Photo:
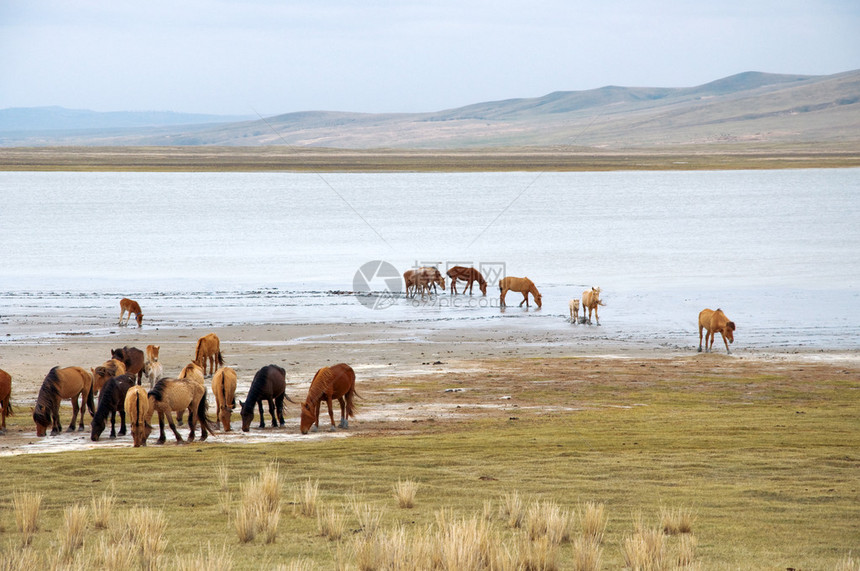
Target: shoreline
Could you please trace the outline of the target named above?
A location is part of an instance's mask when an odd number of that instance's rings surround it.
[[[342,149],[276,146],[258,147],[5,147],[0,155],[0,171],[189,172],[497,172],[523,171],[538,172],[736,170],[839,168],[860,167],[860,142],[816,143],[777,144],[755,143],[687,145],[616,149],[577,147],[496,148],[448,150],[373,149]]]

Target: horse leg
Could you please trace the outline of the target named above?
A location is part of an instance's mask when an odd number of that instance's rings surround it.
[[[188,426],[189,424],[189,431],[188,442],[193,442],[195,438],[196,426],[196,416],[195,418],[196,407],[194,407],[193,399],[188,408],[189,418]]]
[[[285,393],[276,398],[275,403],[278,418],[280,427],[285,427],[285,422],[283,416],[283,402],[285,397]]]
[[[272,428],[279,426],[276,419],[275,404],[273,397],[268,399],[269,411],[272,421]]]
[[[597,327],[598,326],[600,326],[599,319],[598,311],[598,307],[596,305],[594,309],[595,315],[595,319]]]
[[[258,403],[258,407],[260,418],[260,423],[259,428],[265,428],[265,423],[263,407],[262,399],[259,399],[257,405]]]
[[[51,409],[50,416],[52,423],[52,429],[51,434],[52,436],[60,434],[62,430],[59,414],[59,402],[55,409]]]
[[[501,291],[500,298],[500,306],[504,307],[505,305],[506,307],[505,300],[505,299],[507,291],[506,289],[502,289]]]
[[[332,403],[333,405],[332,396],[330,395],[326,395],[326,399],[331,426],[330,427],[330,431],[336,431],[336,426],[334,421],[333,412],[333,408]]]
[[[109,438],[112,439],[116,439],[115,422],[116,411],[111,411],[110,416],[111,428],[111,432]]]
[[[339,427],[344,429],[348,429],[348,420],[345,413],[346,409],[346,405],[343,397],[338,397],[339,402],[341,411],[341,417]]]
[[[519,305],[521,308],[524,302],[527,308],[529,307],[528,300],[528,293],[526,292],[522,294],[524,295],[524,299]]]
[[[699,324],[699,343],[698,352],[701,353],[702,351],[703,328],[700,324]]]
[[[168,410],[165,412],[170,427],[173,432],[176,439],[177,443],[184,443],[184,441],[177,429],[176,425],[174,421],[172,411]]]
[[[319,419],[322,399],[317,401],[315,408],[315,423],[312,428],[313,433],[314,432],[318,431],[319,427]]]
[[[71,422],[68,429],[70,431],[74,431],[76,427],[76,422],[78,414],[79,408],[77,400],[77,395],[71,399],[72,407],[72,417]],[[81,429],[83,429],[83,424],[81,421]],[[83,414],[80,415],[83,417]]]
[[[125,409],[122,405],[119,410],[121,421],[121,428],[118,434],[120,436],[126,435],[126,420]]]
[[[726,348],[727,352],[727,354],[731,354],[731,349],[730,351],[729,345],[724,333],[721,330],[721,336]]]
[[[159,444],[164,444],[166,441],[165,427],[164,418],[164,413],[160,411],[158,413],[160,435],[156,443]],[[171,421],[172,424],[172,418]]]

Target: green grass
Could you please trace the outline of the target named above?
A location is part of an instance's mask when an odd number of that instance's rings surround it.
[[[359,527],[349,503],[353,498],[382,510],[382,527],[388,530],[401,523],[409,532],[422,533],[444,507],[463,517],[480,514],[487,499],[498,503],[505,494],[516,491],[528,501],[552,501],[569,511],[589,501],[605,503],[608,520],[603,550],[603,569],[623,567],[622,542],[632,533],[635,513],[642,512],[647,526],[658,527],[662,508],[695,512],[696,559],[706,569],[831,569],[851,551],[857,553],[860,534],[860,386],[854,378],[830,380],[811,387],[788,376],[713,377],[688,382],[686,389],[669,382],[628,383],[623,391],[607,385],[575,385],[569,401],[590,397],[593,407],[573,412],[526,410],[457,423],[420,423],[420,433],[391,437],[368,431],[346,439],[234,446],[215,442],[7,457],[0,465],[4,509],[0,549],[15,549],[19,542],[10,503],[14,489],[44,493],[40,528],[32,542],[35,550],[53,549],[65,506],[90,504],[93,493],[115,486],[117,511],[143,505],[165,510],[167,517],[167,553],[189,553],[226,544],[237,569],[256,569],[299,556],[312,560],[322,569],[333,569],[336,546],[318,534],[316,517],[300,516],[294,492],[310,478],[319,481],[319,509],[344,509],[348,543]],[[240,486],[273,461],[277,463],[285,498],[277,542],[268,546],[259,539],[242,545],[220,508],[218,465],[226,464],[234,506],[240,500]],[[409,479],[420,485],[413,509],[399,509],[393,491],[396,482]],[[538,403],[561,399],[560,390],[540,385],[535,391],[524,390],[518,399],[532,398]],[[565,543],[560,550],[561,569],[570,568],[572,547]],[[107,532],[90,530],[92,539]]]

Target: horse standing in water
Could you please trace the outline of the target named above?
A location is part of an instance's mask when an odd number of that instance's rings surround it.
[[[336,398],[340,404],[341,410],[340,428],[348,428],[348,417],[354,417],[355,407],[352,400],[358,396],[355,390],[355,372],[348,364],[341,363],[330,367],[324,367],[318,370],[311,383],[306,400],[302,405],[300,427],[302,434],[307,434],[313,424],[314,431],[318,430],[321,404],[324,399],[327,404],[331,422],[331,431],[336,430],[333,414],[332,401]]]
[[[149,401],[147,392],[142,386],[134,385],[128,391],[125,398],[124,407],[133,439],[134,447],[146,446],[146,441],[152,431],[152,427],[150,423],[151,415],[149,411]]]
[[[69,426],[70,431],[75,430],[75,422],[80,409],[80,422],[78,430],[84,430],[84,424],[85,406],[93,416],[95,412],[94,400],[92,393],[92,377],[90,372],[80,367],[69,367],[65,368],[53,367],[45,378],[38,394],[33,416],[38,437],[44,436],[50,426],[52,436],[62,432],[59,415],[59,408],[61,399],[71,399],[73,411],[72,420]],[[80,407],[78,403],[78,396],[82,397]]]
[[[230,367],[224,367],[218,369],[214,374],[212,380],[212,391],[215,396],[218,412],[216,419],[216,427],[220,421],[225,432],[231,431],[231,417],[232,411],[235,406],[235,393],[237,385],[237,375],[234,369]]]
[[[220,348],[220,341],[218,337],[215,333],[210,333],[198,339],[195,352],[194,362],[198,364],[203,370],[204,377],[206,375],[207,361],[209,366],[209,375],[213,374],[217,366],[223,366],[224,361]]]
[[[600,326],[598,311],[598,307],[606,304],[599,298],[601,290],[599,287],[592,287],[592,288],[583,292],[582,297],[582,303],[583,315],[587,314],[587,323],[591,325],[591,316],[593,310],[595,319],[597,325]]]
[[[2,427],[0,427],[0,434],[6,434],[6,417],[12,415],[13,413],[10,402],[11,392],[11,375],[0,368],[0,416],[2,416]]]
[[[697,352],[702,352],[702,333],[704,328],[707,332],[705,338],[705,351],[711,353],[716,333],[720,333],[727,350],[727,354],[732,354],[728,344],[733,342],[733,334],[736,329],[735,323],[729,320],[722,310],[718,308],[716,311],[712,310],[706,308],[700,312],[698,320],[699,324],[699,332],[700,344]]]
[[[457,280],[461,280],[467,282],[463,291],[469,290],[469,295],[472,295],[472,290],[474,282],[478,282],[482,295],[486,296],[487,288],[487,282],[478,270],[473,267],[454,266],[446,272],[451,281],[451,293],[457,295],[456,284]]]
[[[129,389],[136,384],[134,375],[121,375],[110,378],[104,385],[99,397],[98,405],[91,423],[91,440],[98,441],[105,428],[108,415],[110,415],[111,429],[110,438],[114,439],[117,435],[115,424],[116,413],[120,412],[121,424],[119,435],[122,436],[126,434],[126,415],[124,406],[126,395]]]
[[[139,328],[142,326],[143,315],[139,303],[128,298],[124,298],[120,300],[121,314],[119,320],[119,326],[125,325],[127,326],[133,312],[135,314],[137,323]],[[127,312],[128,314],[125,318],[125,323],[123,323],[123,318]]]
[[[541,308],[542,302],[541,295],[532,281],[527,277],[520,278],[518,277],[505,277],[500,280],[499,287],[501,292],[500,297],[500,304],[502,307],[506,306],[505,298],[508,291],[513,291],[523,293],[524,299],[519,305],[520,307],[525,303],[528,308],[528,295],[531,293],[538,308]]]
[[[261,368],[255,375],[244,403],[240,403],[241,407],[242,431],[248,432],[254,416],[254,405],[258,406],[260,417],[260,423],[259,428],[265,428],[265,422],[263,410],[263,399],[268,401],[273,427],[284,426],[283,411],[283,403],[285,396],[285,369],[275,365],[269,365]]]

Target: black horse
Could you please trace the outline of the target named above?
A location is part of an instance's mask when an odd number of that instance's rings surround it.
[[[124,403],[126,395],[130,387],[136,385],[134,375],[127,374],[111,377],[105,384],[100,393],[97,407],[91,423],[91,440],[98,441],[105,428],[108,415],[110,415],[111,427],[110,439],[116,438],[115,421],[116,413],[120,412],[121,426],[119,433],[120,437],[126,434],[125,412]]]
[[[263,400],[267,400],[269,404],[269,410],[272,417],[272,426],[277,427],[279,423],[282,428],[285,424],[283,417],[283,403],[285,396],[285,369],[275,365],[269,365],[261,368],[256,374],[252,382],[245,402],[240,402],[241,408],[242,430],[248,432],[254,416],[254,405],[258,405],[260,417],[260,428],[265,428],[265,422],[263,408]],[[277,422],[275,416],[277,410]]]

